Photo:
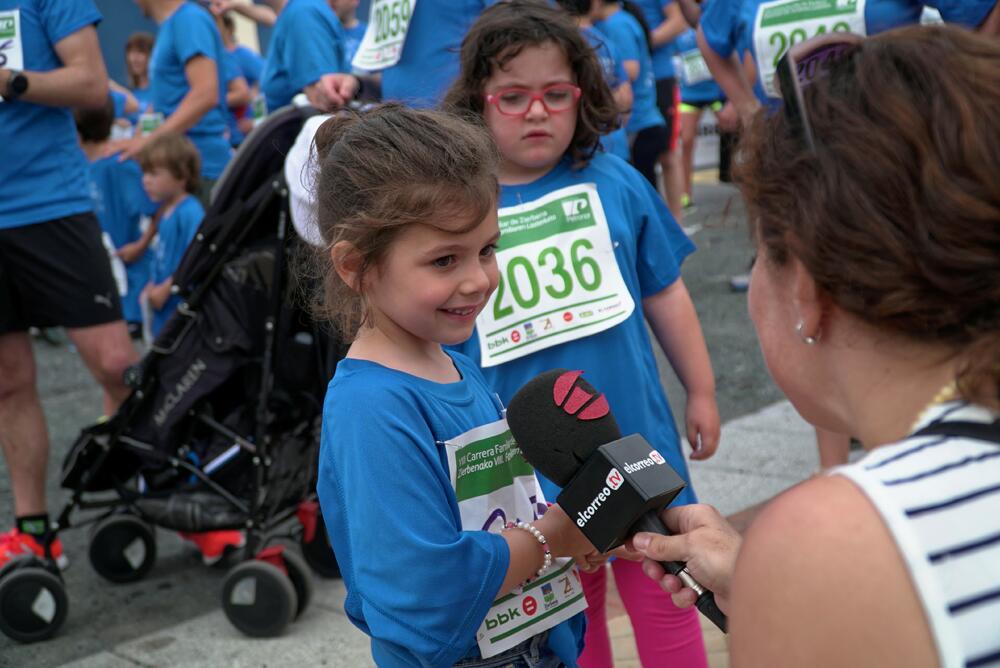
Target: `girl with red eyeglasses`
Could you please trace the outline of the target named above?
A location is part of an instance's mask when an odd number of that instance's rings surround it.
[[[461,74],[445,98],[446,108],[482,117],[501,151],[497,290],[478,317],[475,334],[459,348],[482,366],[486,379],[506,403],[527,380],[555,367],[582,369],[606,395],[624,433],[641,433],[687,479],[687,465],[659,376],[646,320],[687,391],[684,432],[693,447],[692,459],[710,458],[719,443],[719,420],[712,369],[699,321],[680,273],[680,264],[695,249],[649,182],[624,160],[600,150],[600,138],[618,125],[618,112],[595,53],[566,14],[541,2],[516,0],[486,9],[465,38],[460,54]],[[643,666],[706,666],[706,658],[697,614],[677,609],[634,562],[613,561],[611,568],[634,629]],[[612,660],[605,608],[607,568],[581,574],[588,603],[588,625],[580,666],[611,666]],[[555,499],[560,489],[542,478],[546,498]],[[696,502],[690,483],[678,499],[681,504]]]

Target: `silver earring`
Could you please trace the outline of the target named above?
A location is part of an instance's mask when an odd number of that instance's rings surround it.
[[[809,336],[804,334],[804,322],[800,320],[795,328],[796,332],[800,338],[805,344],[809,345],[813,345],[818,341],[818,337]]]

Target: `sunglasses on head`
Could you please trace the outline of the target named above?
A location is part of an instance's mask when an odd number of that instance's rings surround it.
[[[789,49],[779,60],[774,77],[774,84],[781,94],[785,117],[811,151],[815,151],[815,141],[804,103],[803,90],[815,81],[828,76],[832,66],[847,59],[857,51],[864,37],[851,33],[827,33],[796,44]]]

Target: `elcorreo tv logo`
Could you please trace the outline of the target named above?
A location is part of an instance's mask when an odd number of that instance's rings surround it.
[[[571,217],[579,215],[588,208],[588,201],[586,197],[582,197],[563,201],[562,206],[564,213],[566,217]]]
[[[657,451],[653,450],[650,455],[650,459],[652,459],[656,464],[661,465],[665,464],[666,462],[663,456]]]
[[[617,468],[612,468],[606,479],[606,485],[612,490],[617,490],[623,484],[624,480],[623,476]]]

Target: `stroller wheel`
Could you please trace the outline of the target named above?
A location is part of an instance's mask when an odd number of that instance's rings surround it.
[[[0,581],[0,630],[10,638],[23,643],[29,643],[47,639],[56,633],[65,621],[68,609],[68,600],[62,580],[42,565],[40,561],[32,557],[18,559],[19,563],[8,569]]]
[[[229,572],[224,580],[222,592],[222,607],[229,621],[244,634],[254,637],[272,637],[281,634],[294,617],[298,606],[296,591],[291,579],[275,565],[255,559],[240,563]]]
[[[340,570],[324,524],[321,518],[316,525],[315,533],[311,542],[301,541],[302,554],[305,560],[315,573],[321,577],[329,579],[340,577]]]
[[[154,565],[156,557],[156,543],[152,528],[136,516],[128,513],[110,515],[98,523],[93,532],[89,550],[89,555],[92,566],[99,575],[112,582],[121,583],[136,581],[144,577]]]
[[[290,579],[295,589],[297,597],[297,606],[294,616],[295,620],[305,611],[312,599],[315,587],[310,570],[300,556],[289,549],[285,549],[282,554],[282,558]]]

